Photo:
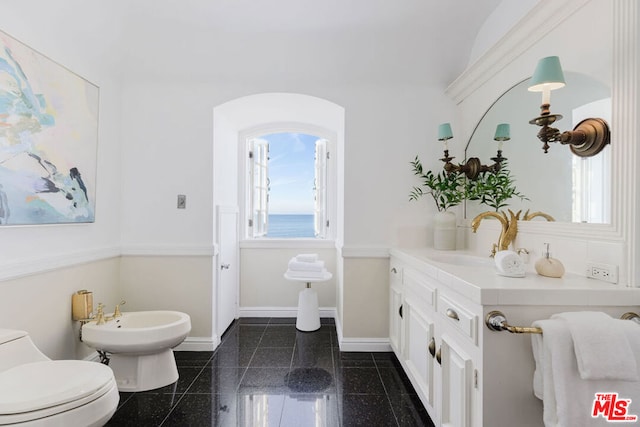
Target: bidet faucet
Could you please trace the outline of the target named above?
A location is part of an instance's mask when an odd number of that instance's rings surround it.
[[[114,311],[113,318],[121,317],[122,315],[121,311],[120,310],[120,306],[126,304],[126,302],[127,301],[123,300],[118,304],[117,304]]]
[[[105,318],[103,310],[104,305],[102,303],[98,303],[96,317],[95,315],[96,325],[101,325],[105,324]]]

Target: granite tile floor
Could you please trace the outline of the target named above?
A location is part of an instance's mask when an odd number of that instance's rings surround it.
[[[119,407],[107,426],[245,426],[304,427],[308,426],[345,427],[429,426],[433,425],[393,353],[340,352],[338,347],[334,319],[322,319],[321,329],[312,333],[296,331],[294,318],[241,318],[233,323],[223,336],[221,345],[213,352],[175,352],[180,378],[175,384],[147,392],[121,393]]]

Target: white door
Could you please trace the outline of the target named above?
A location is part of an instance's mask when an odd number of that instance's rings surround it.
[[[237,316],[239,271],[238,232],[238,207],[233,207],[217,206],[217,225],[218,247],[219,251],[217,259],[217,311],[216,332],[219,338]]]

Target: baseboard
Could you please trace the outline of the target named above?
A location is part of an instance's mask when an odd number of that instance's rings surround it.
[[[297,307],[239,307],[239,317],[273,317],[277,318],[290,317],[297,317]],[[319,313],[321,318],[336,318],[336,309],[332,307],[319,307]]]
[[[181,344],[174,348],[174,351],[214,351],[220,343],[220,339],[216,334],[212,337],[187,337]]]
[[[388,338],[343,338],[338,341],[339,343],[340,351],[345,352],[390,352],[392,349]]]
[[[393,351],[388,338],[345,338],[343,335],[342,325],[340,319],[336,316],[335,321],[339,347],[341,352],[388,352]]]

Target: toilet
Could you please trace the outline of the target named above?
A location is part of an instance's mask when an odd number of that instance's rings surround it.
[[[115,412],[119,401],[119,395],[112,370],[107,366],[96,362],[73,360],[51,360],[38,350],[26,331],[0,329],[0,426],[10,425],[23,427],[80,426],[104,426]]]

